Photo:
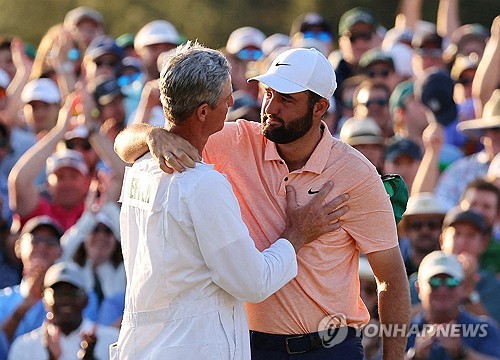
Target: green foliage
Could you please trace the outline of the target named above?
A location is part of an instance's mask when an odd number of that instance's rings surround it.
[[[261,0],[89,0],[0,0],[1,9],[0,16],[0,34],[16,34],[26,41],[36,44],[50,26],[62,22],[67,11],[82,4],[91,7],[102,12],[106,20],[108,33],[114,36],[118,36],[126,32],[137,32],[140,27],[151,20],[164,19],[170,20],[186,38],[197,39],[208,46],[219,47],[224,45],[231,31],[242,26],[256,26],[269,35],[276,32],[289,33],[292,22],[300,14],[311,11],[317,11],[330,21],[333,31],[337,31],[338,21],[343,12],[355,6],[364,6],[370,8],[384,26],[389,27],[393,25],[399,1],[394,0]],[[499,13],[498,0],[460,0],[462,23],[477,22],[489,28],[494,17]],[[437,1],[430,2],[424,1],[423,19],[435,22],[436,18]]]

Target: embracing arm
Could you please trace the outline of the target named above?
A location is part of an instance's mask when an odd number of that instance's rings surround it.
[[[150,151],[162,170],[169,173],[173,170],[181,172],[187,167],[194,167],[196,161],[201,161],[201,157],[196,148],[180,136],[170,133],[164,128],[142,124],[132,124],[119,133],[115,140],[114,149],[120,158],[128,163],[132,163],[147,152]]]
[[[377,280],[379,297],[379,309],[380,323],[386,325],[393,324],[392,329],[396,328],[401,331],[392,334],[388,338],[384,331],[383,342],[383,360],[396,359],[403,359],[407,341],[406,333],[410,319],[410,300],[409,285],[400,251],[398,246],[389,249],[366,254]]]

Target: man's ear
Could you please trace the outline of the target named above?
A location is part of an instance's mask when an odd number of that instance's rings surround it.
[[[324,98],[322,98],[319,100],[314,104],[313,113],[315,117],[319,117],[319,118],[323,117],[326,113],[330,105],[328,100]]]
[[[204,122],[208,113],[208,112],[210,109],[209,105],[206,103],[202,103],[196,110],[196,114],[199,120],[203,122]]]

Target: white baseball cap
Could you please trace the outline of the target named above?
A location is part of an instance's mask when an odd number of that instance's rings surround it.
[[[85,281],[83,273],[82,268],[75,263],[71,261],[62,261],[51,266],[47,271],[44,278],[44,287],[51,287],[57,283],[63,282],[71,284],[81,289],[85,289]]]
[[[447,255],[441,251],[434,251],[424,257],[419,266],[418,273],[418,281],[420,284],[427,281],[432,277],[441,274],[446,274],[459,280],[463,280],[464,276],[464,271],[462,266],[455,255]]]
[[[134,41],[134,47],[136,51],[141,49],[149,45],[165,43],[174,44],[179,44],[180,37],[175,27],[169,22],[165,20],[154,20],[141,28],[136,35]]]
[[[227,42],[226,47],[227,52],[231,54],[235,54],[246,47],[253,46],[259,49],[261,49],[263,42],[266,38],[265,34],[261,31],[253,27],[247,27],[249,26],[235,29],[230,35]]]
[[[332,66],[323,54],[315,49],[294,48],[286,51],[277,56],[266,73],[252,78],[247,81],[257,80],[261,82],[275,90],[281,93],[288,94],[309,90],[327,99],[330,99],[337,87],[336,77]]]
[[[58,104],[61,100],[61,96],[58,88],[55,82],[48,78],[40,78],[31,81],[26,84],[21,94],[21,99],[23,103],[28,103],[32,101],[41,101],[50,104]]]

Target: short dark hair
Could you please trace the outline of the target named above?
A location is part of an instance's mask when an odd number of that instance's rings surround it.
[[[490,192],[495,195],[495,196],[497,200],[497,212],[500,212],[500,190],[494,183],[483,178],[478,178],[467,185],[464,191],[462,192],[460,200],[461,201],[463,200],[466,192],[470,189],[475,189],[477,190]]]

